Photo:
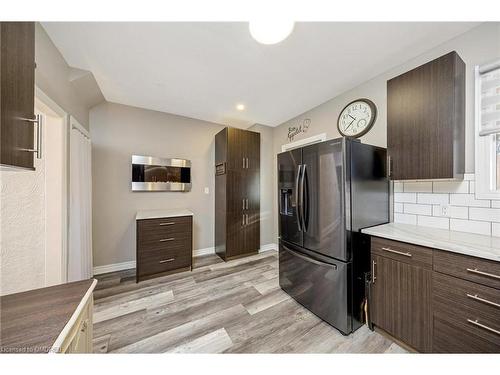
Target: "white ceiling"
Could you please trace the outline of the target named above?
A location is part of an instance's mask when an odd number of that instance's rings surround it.
[[[107,101],[172,113],[204,120],[242,127],[257,123],[276,126],[333,97],[460,34],[477,25],[472,23],[297,23],[291,36],[277,45],[260,45],[249,36],[248,23],[223,22],[211,23],[42,23],[45,29],[70,66],[92,71]],[[234,109],[237,103],[244,103],[247,109],[241,112]]]

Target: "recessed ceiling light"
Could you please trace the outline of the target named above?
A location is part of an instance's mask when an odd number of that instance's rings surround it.
[[[294,26],[294,22],[285,20],[278,20],[258,20],[249,22],[249,30],[252,37],[257,41],[262,44],[275,44],[281,42],[289,36],[293,30]]]
[[[236,107],[237,110],[241,111],[245,110],[245,105],[243,104],[237,104]]]

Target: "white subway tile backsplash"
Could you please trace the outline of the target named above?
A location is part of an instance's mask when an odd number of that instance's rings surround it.
[[[492,223],[492,236],[500,237],[500,224],[498,223]]]
[[[468,215],[469,209],[468,207],[454,206],[447,206],[448,212],[448,217],[453,218],[468,219],[469,217]],[[433,208],[433,214],[431,215],[441,217],[445,215],[442,215],[443,206],[439,205],[434,205]]]
[[[500,208],[500,201],[498,200],[492,200],[491,203],[491,207],[494,208]]]
[[[402,192],[404,191],[403,182],[394,182],[394,190],[395,194],[397,192]]]
[[[424,181],[420,182],[404,182],[404,192],[432,192],[432,182],[430,181]]]
[[[430,227],[445,229],[449,229],[449,223],[450,219],[448,218],[441,217],[425,216],[421,216],[419,215],[417,219],[417,225],[423,226]]]
[[[469,193],[469,181],[433,181],[433,192],[438,193]]]
[[[394,222],[399,223],[405,224],[409,224],[416,225],[417,223],[417,217],[416,215],[397,213],[395,213],[394,216]]]
[[[394,212],[397,213],[403,213],[403,203],[394,203]]]
[[[475,195],[473,194],[450,194],[450,204],[453,205],[458,206],[481,207],[490,207],[490,201],[488,200],[479,200],[475,199]]]
[[[404,213],[410,214],[427,215],[431,216],[432,214],[432,206],[430,205],[415,204],[409,203],[404,203]]]
[[[494,222],[500,222],[500,209],[496,208],[482,208],[470,207],[469,210],[469,219],[474,220]]]
[[[491,223],[487,222],[467,220],[457,219],[450,219],[450,230],[457,231],[472,233],[487,235],[491,235]]]
[[[394,222],[425,226],[500,237],[500,200],[475,199],[475,174],[464,174],[464,181],[448,180],[420,181],[394,181]],[[446,211],[443,216],[443,207]]]
[[[422,204],[448,204],[449,202],[449,196],[448,194],[436,193],[418,193],[417,199],[417,203]]]
[[[416,203],[416,193],[394,193],[394,202],[405,203]]]

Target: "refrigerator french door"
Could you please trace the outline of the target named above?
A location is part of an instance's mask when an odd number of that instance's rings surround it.
[[[369,272],[369,243],[359,229],[388,222],[388,182],[385,170],[385,149],[363,144],[356,140],[342,138],[322,142],[278,154],[279,233],[279,280],[281,288],[301,304],[343,333],[348,334],[361,325],[361,303],[364,297],[364,272]]]

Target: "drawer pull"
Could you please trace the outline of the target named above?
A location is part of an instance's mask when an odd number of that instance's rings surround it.
[[[164,223],[160,223],[159,225],[162,226],[175,225],[175,222],[168,222]]]
[[[164,239],[160,239],[159,242],[166,242],[175,240],[175,238],[168,238]]]
[[[161,264],[174,261],[176,259],[174,258],[168,258],[170,259],[160,260],[159,263]]]
[[[408,252],[402,252],[388,248],[384,247],[382,247],[382,250],[393,253],[400,255],[402,255],[408,257],[412,257],[412,254]]]
[[[484,329],[491,332],[496,334],[500,336],[500,331],[487,326],[483,324],[479,323],[477,319],[475,320],[467,319],[468,322],[476,326]]]
[[[377,263],[373,260],[372,261],[372,284],[375,284],[377,278],[376,275],[376,268],[375,268]]]
[[[473,295],[469,294],[466,294],[468,298],[470,298],[474,300],[500,308],[500,304],[493,302],[483,298],[479,297],[478,296],[477,294]]]
[[[481,271],[480,272],[477,268],[473,269],[467,268],[466,270],[469,272],[477,274],[488,277],[500,280],[500,276],[498,275],[493,274]]]

